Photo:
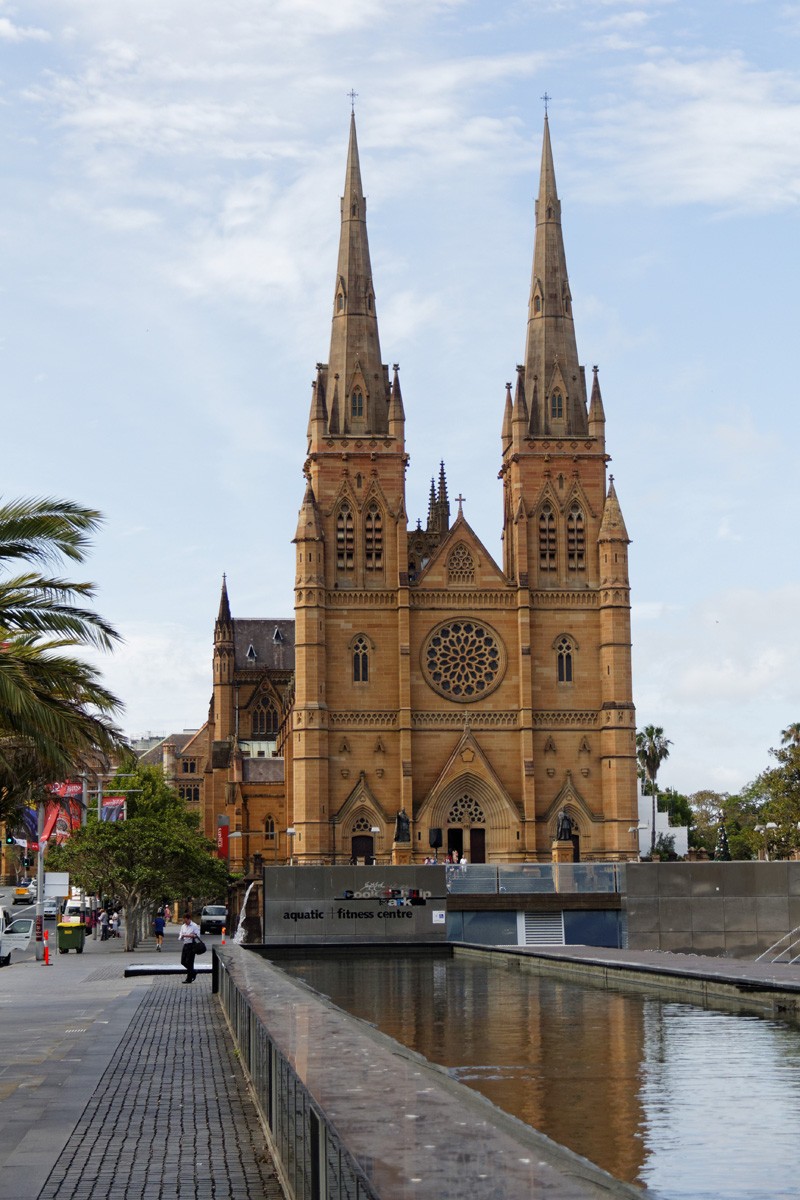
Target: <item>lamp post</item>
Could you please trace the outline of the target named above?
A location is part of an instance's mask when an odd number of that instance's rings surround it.
[[[293,865],[293,845],[294,847],[293,839],[295,836],[296,832],[295,828],[290,826],[286,829],[285,833],[287,838],[288,865]]]
[[[644,824],[639,824],[629,827],[629,833],[637,835],[636,836],[637,861],[641,861],[641,848],[639,836],[640,832],[650,828],[649,824],[643,823]]]
[[[777,822],[771,821],[763,825],[759,824],[754,826],[755,832],[763,833],[764,837],[764,861],[769,862],[769,844],[768,840],[769,832],[778,828]]]

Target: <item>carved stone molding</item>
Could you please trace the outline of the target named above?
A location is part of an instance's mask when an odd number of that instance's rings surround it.
[[[454,609],[511,608],[516,606],[517,600],[516,591],[481,591],[467,590],[463,592],[443,590],[412,590],[410,594],[411,608]]]
[[[328,713],[331,727],[357,726],[364,728],[389,728],[395,725],[397,721],[397,714],[392,712],[341,711]]]
[[[561,710],[563,711],[539,712],[533,712],[533,725],[541,727],[555,726],[560,727],[574,727],[578,728],[597,725],[598,715],[595,711],[579,711]]]
[[[598,593],[593,590],[570,591],[544,590],[531,592],[530,601],[532,607],[543,608],[568,608],[572,607],[583,608],[596,608],[598,604]]]
[[[326,592],[326,604],[330,607],[345,607],[351,605],[355,606],[392,607],[396,604],[396,592],[381,590],[372,591],[362,590],[339,589]]]
[[[417,730],[429,728],[443,728],[464,729],[464,717],[463,712],[449,712],[425,711],[412,713],[412,727]],[[469,727],[473,729],[506,728],[516,727],[518,723],[518,713],[514,711],[496,712],[482,712],[469,711]]]

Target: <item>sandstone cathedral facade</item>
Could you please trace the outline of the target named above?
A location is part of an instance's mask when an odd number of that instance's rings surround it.
[[[579,363],[548,123],[545,119],[525,353],[498,417],[503,495],[502,562],[480,542],[461,509],[451,513],[444,467],[431,491],[426,527],[409,528],[405,500],[405,417],[398,370],[382,361],[355,124],[351,121],[328,359],[318,365],[311,398],[304,469],[306,483],[296,533],[295,620],[234,620],[225,582],[215,627],[212,698],[208,724],[174,754],[174,772],[189,801],[198,802],[209,837],[226,825],[232,866],[248,864],[256,853],[268,862],[422,861],[441,843],[440,855],[455,849],[472,863],[550,860],[555,842],[575,860],[635,858],[637,843],[635,713],[632,699],[628,535],[607,465],[604,410],[596,368],[589,384]]]

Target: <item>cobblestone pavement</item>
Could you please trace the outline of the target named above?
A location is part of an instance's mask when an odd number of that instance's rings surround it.
[[[182,985],[182,975],[125,979],[123,970],[130,964],[178,965],[180,944],[171,925],[161,954],[149,938],[133,954],[125,953],[123,940],[87,940],[84,954],[52,955],[49,968],[36,961],[32,950],[0,971],[0,1200],[119,1200],[167,1200],[213,1197],[217,1200],[283,1200],[258,1119],[209,977],[201,976],[193,985]]]
[[[186,986],[179,977],[152,984],[142,997],[127,1030],[40,1194],[38,1200],[204,1200],[283,1200],[284,1195],[266,1150],[263,1133],[220,1008],[212,997],[208,979]]]

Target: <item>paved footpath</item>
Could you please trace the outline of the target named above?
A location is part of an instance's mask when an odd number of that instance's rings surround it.
[[[152,941],[126,955],[121,941],[87,942],[84,954],[55,955],[49,968],[28,958],[0,971],[0,1200],[204,1200],[283,1200],[284,1195],[267,1152],[263,1132],[221,1010],[211,991],[211,976],[201,976],[189,986],[178,976],[124,979],[124,968],[131,964],[177,962],[178,948],[172,927],[163,953],[156,953]]]

